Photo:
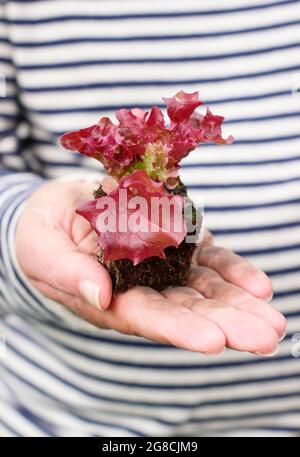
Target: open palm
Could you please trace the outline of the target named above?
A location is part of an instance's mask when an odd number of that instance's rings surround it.
[[[242,351],[264,354],[272,353],[285,332],[285,318],[266,301],[272,297],[272,285],[265,274],[231,251],[214,246],[212,237],[208,232],[204,240],[200,243],[195,254],[186,287],[169,288],[161,293],[146,287],[135,287],[124,293],[111,298],[111,282],[107,271],[90,255],[97,251],[97,240],[87,221],[74,213],[74,209],[91,197],[91,190],[96,184],[75,182],[50,182],[35,192],[28,203],[18,225],[16,242],[17,254],[21,268],[37,289],[50,298],[63,304],[89,322],[101,328],[110,328],[123,333],[140,336],[163,343],[171,344],[177,347],[208,354],[219,354],[226,347]],[[92,305],[83,293],[80,284],[86,280],[97,285],[96,292],[103,311]]]

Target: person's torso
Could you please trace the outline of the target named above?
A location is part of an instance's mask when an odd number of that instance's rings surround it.
[[[205,202],[205,224],[215,235],[218,243],[236,250],[265,270],[275,283],[274,305],[289,318],[288,336],[277,357],[269,360],[230,351],[214,359],[111,332],[94,329],[64,329],[54,325],[23,323],[15,318],[8,319],[6,324],[11,343],[5,378],[12,392],[26,392],[19,400],[29,410],[43,401],[50,413],[41,417],[45,422],[62,424],[75,430],[77,426],[87,433],[163,434],[208,433],[241,429],[300,429],[299,359],[293,357],[293,334],[300,331],[300,132],[299,127],[300,99],[296,92],[300,82],[299,40],[300,34],[300,2],[262,2],[253,0],[244,5],[237,1],[199,2],[195,0],[179,1],[59,1],[43,2],[7,2],[7,11],[20,100],[25,113],[31,138],[26,155],[29,168],[48,177],[60,177],[74,173],[98,173],[98,165],[90,160],[60,149],[57,144],[58,137],[64,132],[93,124],[103,115],[113,116],[115,110],[122,107],[147,107],[162,104],[161,96],[171,96],[182,89],[189,93],[197,90],[213,111],[226,117],[225,133],[235,136],[235,144],[226,147],[206,146],[194,151],[183,163],[182,178],[189,187],[191,197]]]

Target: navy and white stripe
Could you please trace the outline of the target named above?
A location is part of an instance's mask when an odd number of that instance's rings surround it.
[[[300,331],[300,128],[300,98],[296,91],[300,86],[300,0],[250,0],[245,4],[235,0],[209,2],[169,0],[77,0],[1,1],[0,6],[0,72],[6,76],[6,97],[0,99],[0,227],[1,241],[0,264],[0,333],[6,336],[7,354],[0,364],[0,436],[111,436],[244,434],[297,434],[300,430],[300,361],[292,356],[293,335]],[[218,242],[247,256],[271,276],[275,287],[274,305],[289,318],[288,334],[276,358],[266,359],[230,351],[217,358],[209,358],[148,341],[93,328],[59,305],[46,299],[33,289],[19,269],[14,253],[14,231],[22,206],[30,194],[47,178],[98,173],[97,165],[87,159],[60,149],[56,142],[60,134],[95,122],[103,114],[113,116],[114,110],[122,106],[147,108],[181,89],[191,92],[197,90],[215,112],[226,116],[225,133],[232,133],[237,141],[229,147],[204,146],[185,159],[182,175],[194,199],[205,200],[206,225],[215,232]]]

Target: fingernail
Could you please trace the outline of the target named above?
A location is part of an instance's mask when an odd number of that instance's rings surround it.
[[[273,292],[272,292],[269,297],[267,297],[265,301],[267,302],[271,302],[273,298]]]
[[[82,280],[79,285],[80,292],[83,297],[93,306],[102,311],[103,311],[103,309],[100,304],[100,287],[95,283],[89,280]]]
[[[260,356],[263,357],[272,357],[276,355],[277,353],[278,355],[279,350],[278,346],[275,350],[275,351],[270,352],[272,353],[265,353],[255,352],[255,354]]]
[[[286,335],[286,331],[281,338],[280,337],[279,342],[283,341],[286,337],[287,333]]]
[[[226,352],[227,348],[225,346],[224,350],[220,351],[222,352],[216,353],[212,353],[202,352],[202,354],[207,356],[214,357],[220,356],[224,354]]]

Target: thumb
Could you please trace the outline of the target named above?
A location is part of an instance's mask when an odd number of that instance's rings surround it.
[[[51,285],[61,290],[66,293],[73,295],[78,296],[100,310],[104,310],[108,308],[111,302],[112,290],[111,278],[107,270],[94,259],[87,255],[76,251],[65,253],[55,265],[51,275]]]
[[[19,260],[22,268],[25,273],[31,280],[42,282],[51,287],[70,295],[78,296],[100,310],[104,310],[108,308],[110,304],[112,295],[112,285],[110,276],[106,269],[94,258],[86,254],[79,252],[73,243],[59,231],[55,230],[50,233],[44,233],[44,238],[40,233],[35,243],[25,244],[19,250]]]

